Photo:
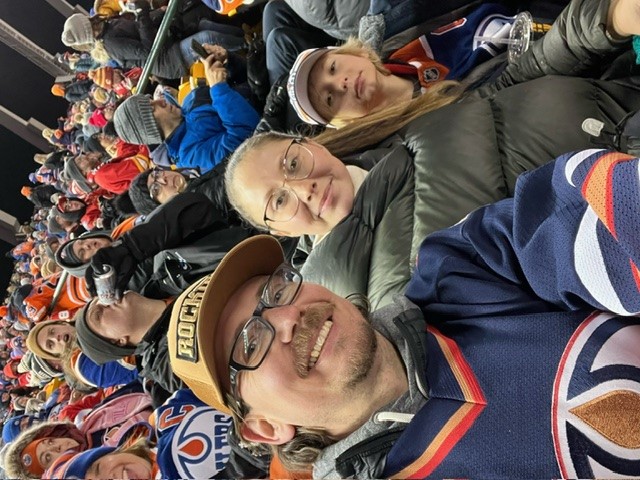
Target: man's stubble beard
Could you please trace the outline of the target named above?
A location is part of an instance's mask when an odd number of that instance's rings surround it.
[[[352,391],[363,381],[367,378],[373,365],[378,344],[376,334],[368,318],[359,319],[354,317],[353,322],[360,322],[361,327],[352,337],[340,339],[336,347],[350,352],[347,358],[348,367],[344,387],[345,393]],[[326,319],[332,317],[335,306],[331,303],[318,303],[307,308],[302,319],[302,326],[293,339],[293,349],[295,353],[296,365],[296,371],[301,378],[305,378],[308,374],[308,364],[310,341],[317,333]],[[350,345],[344,345],[347,341]]]

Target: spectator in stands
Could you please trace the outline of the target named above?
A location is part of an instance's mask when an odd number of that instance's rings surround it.
[[[27,345],[31,353],[44,361],[51,361],[58,362],[63,366],[66,376],[70,375],[80,383],[90,387],[106,387],[130,383],[138,378],[135,365],[126,358],[119,362],[109,362],[103,365],[99,365],[82,353],[76,342],[76,330],[74,321],[53,321],[40,322],[30,331],[27,340]],[[60,338],[56,338],[56,332],[65,332],[60,334]]]
[[[38,418],[28,415],[21,415],[13,417],[7,421],[5,421],[2,431],[2,439],[5,444],[11,442],[23,431],[29,427],[40,422]]]
[[[629,335],[638,336],[640,301],[637,286],[638,245],[636,227],[640,218],[636,202],[627,201],[639,195],[638,168],[640,159],[612,151],[589,150],[563,155],[555,162],[519,177],[515,197],[478,209],[455,226],[426,237],[417,254],[417,268],[406,291],[388,307],[365,315],[347,300],[307,281],[286,263],[277,242],[269,236],[252,238],[230,253],[212,275],[195,284],[178,299],[168,334],[172,368],[198,396],[219,410],[233,413],[240,436],[255,447],[271,445],[288,467],[311,468],[316,478],[499,477],[504,476],[593,478],[606,469],[609,475],[637,474],[639,455],[626,440],[632,434],[635,409],[621,400],[638,396],[638,386],[629,387],[629,375],[640,358]],[[615,432],[600,414],[601,408],[617,419]],[[601,314],[593,309],[616,312]]]
[[[91,277],[93,271],[87,272],[91,260],[94,268],[102,268],[101,261],[114,267],[117,276],[116,291],[133,290],[151,298],[159,299],[180,293],[192,280],[213,270],[224,254],[237,243],[251,235],[252,231],[241,226],[237,216],[228,214],[227,205],[212,205],[211,201],[201,193],[187,192],[170,201],[158,209],[143,222],[133,227],[132,222],[111,232],[93,232],[67,242],[57,251],[56,258],[58,263],[74,277]]]
[[[230,417],[206,405],[188,389],[181,389],[154,412],[152,423],[156,430],[141,429],[133,432],[134,438],[124,438],[118,448],[99,448],[79,454],[65,454],[47,471],[46,478],[95,478],[99,469],[99,478],[121,478],[125,473],[128,478],[165,478],[169,479],[186,478],[264,478],[266,469],[265,459],[253,460],[255,464],[240,456],[233,456],[227,440],[227,433],[231,426]],[[205,437],[211,446],[206,455],[194,455],[180,447],[179,438],[197,439]],[[131,460],[130,451],[146,461]],[[133,444],[136,448],[127,448]]]
[[[389,303],[395,293],[401,292],[409,280],[415,254],[424,235],[455,223],[478,206],[512,195],[518,174],[550,161],[564,152],[592,146],[592,137],[581,128],[586,118],[602,119],[608,130],[614,131],[626,114],[640,109],[640,95],[632,78],[611,82],[572,77],[545,76],[534,80],[499,90],[484,98],[467,99],[407,120],[404,128],[377,147],[373,147],[381,131],[388,127],[387,134],[395,132],[402,123],[397,116],[385,127],[386,119],[376,123],[362,122],[319,136],[313,141],[276,136],[254,137],[238,148],[228,163],[226,174],[228,196],[233,206],[253,225],[279,235],[314,235],[300,246],[306,253],[313,248],[302,270],[306,277],[344,295],[355,292],[366,293],[376,307]],[[570,5],[556,25],[558,29],[575,27],[579,23],[564,21],[567,15],[577,15],[576,8],[595,23],[606,23],[608,6],[586,1]],[[369,174],[352,167],[349,172],[338,158],[375,162]],[[620,44],[607,39],[603,31],[593,28],[594,42],[608,46],[607,52],[619,52]],[[605,52],[580,52],[595,62]],[[393,234],[394,244],[383,241]],[[239,169],[243,158],[251,160]],[[551,35],[542,40],[558,38]]]
[[[109,305],[102,305],[95,299],[77,312],[74,318],[76,329],[77,340],[83,353],[98,364],[116,361],[133,354],[138,358],[136,362],[140,369],[139,376],[147,380],[151,380],[165,392],[157,390],[154,396],[158,406],[170,395],[166,392],[173,392],[182,387],[182,381],[173,374],[168,360],[166,335],[171,311],[172,299],[161,300],[149,299],[133,291],[126,291],[119,302]]]
[[[89,198],[82,200],[78,198],[61,195],[58,200],[54,208],[56,216],[73,225],[82,225],[87,231],[102,227],[102,220],[100,208],[95,197]]]
[[[92,152],[69,158],[65,168],[66,175],[77,182],[90,188],[100,187],[109,193],[118,194],[124,193],[128,189],[131,182],[136,176],[149,168],[151,163],[149,158],[144,152],[138,152],[133,155],[116,158],[110,158],[106,153]]]
[[[98,446],[115,446],[130,429],[141,422],[147,422],[152,412],[150,396],[142,391],[142,386],[137,382],[124,386],[93,406],[79,422],[77,427],[70,423],[54,422],[44,422],[22,433],[6,453],[5,465],[13,478],[40,478],[46,470],[63,454],[74,454]]]
[[[57,321],[43,321],[34,326],[30,331],[26,341],[26,345],[30,351],[44,359],[62,359],[62,355],[70,344],[71,346],[75,338],[75,329],[73,325],[66,321]]]
[[[205,73],[210,88],[200,87],[192,91],[186,98],[181,109],[164,98],[155,100],[143,95],[135,95],[128,98],[115,110],[114,123],[117,133],[124,141],[134,144],[156,145],[164,142],[176,166],[182,168],[199,168],[202,174],[209,171],[225,159],[245,139],[251,135],[259,120],[257,113],[246,100],[226,83],[227,71],[222,63],[227,54],[224,50],[212,45],[204,45],[211,55],[203,61],[206,67]]]
[[[21,435],[16,437],[5,455],[5,469],[10,477],[23,480],[40,478],[46,469],[61,455],[67,451],[81,452],[86,447],[86,440],[81,432],[72,423],[52,422],[46,422],[23,431]]]
[[[109,59],[117,61],[123,69],[128,70],[135,67],[143,67],[149,55],[159,24],[150,17],[150,6],[147,1],[135,3],[138,10],[135,20],[127,16],[108,18],[98,15],[91,17],[79,13],[72,15],[66,20],[61,39],[65,45],[80,50],[93,50],[92,54],[101,61]],[[196,61],[197,57],[191,49],[192,38],[203,43],[219,44],[229,50],[240,50],[244,44],[244,38],[219,32],[203,31],[179,41],[167,41],[161,50],[158,58],[152,67],[151,73],[165,79],[177,79],[188,74],[190,65]]]

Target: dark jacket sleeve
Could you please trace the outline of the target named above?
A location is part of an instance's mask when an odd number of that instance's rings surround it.
[[[141,42],[146,48],[151,49],[158,30],[154,25],[150,15],[150,7],[148,2],[139,2],[140,10],[136,19],[136,24],[137,24]]]
[[[606,21],[610,2],[599,0],[572,0],[556,20],[551,29],[515,62],[509,65],[495,82],[477,90],[478,95],[487,96],[502,88],[546,75],[557,75],[580,76],[593,75],[608,65],[613,57],[617,56],[623,49],[628,47],[630,40],[616,41],[606,34]]]
[[[168,343],[167,336],[165,334],[155,342],[145,345],[142,355],[142,369],[140,372],[140,376],[148,380],[152,380],[156,385],[168,392],[175,392],[185,386],[180,378],[175,375],[171,367],[168,351]]]
[[[111,58],[121,64],[124,69],[128,69],[138,66],[143,66],[149,55],[149,48],[138,40],[127,38],[109,37],[107,41],[105,37],[104,45],[105,49]]]
[[[176,196],[170,201],[154,211],[147,221],[137,226],[122,237],[122,242],[138,261],[152,256],[163,250],[177,246],[186,238],[196,231],[209,227],[216,220],[215,209],[209,199],[202,194],[193,192],[185,192]]]

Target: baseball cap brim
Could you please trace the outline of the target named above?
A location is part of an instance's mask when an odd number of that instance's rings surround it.
[[[326,53],[330,50],[337,47],[323,47],[325,48],[307,49],[299,54],[290,71],[287,86],[290,102],[299,117],[306,123],[324,125],[330,122],[319,114],[312,104],[309,97],[309,75],[318,60]]]
[[[243,284],[255,276],[272,274],[285,260],[284,254],[279,242],[274,237],[267,235],[257,235],[242,242],[227,253],[214,272],[197,281],[181,294],[173,306],[168,334],[168,342],[171,366],[175,374],[183,380],[199,399],[207,404],[227,414],[231,413],[226,403],[216,369],[215,346],[215,336],[222,312],[229,300]]]

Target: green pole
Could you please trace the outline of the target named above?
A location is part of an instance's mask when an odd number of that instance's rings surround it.
[[[149,78],[151,69],[156,61],[161,49],[163,46],[169,30],[169,26],[178,8],[182,4],[182,0],[170,0],[155,38],[148,58],[145,64],[138,84],[136,88],[136,92],[143,92],[146,88]]]

